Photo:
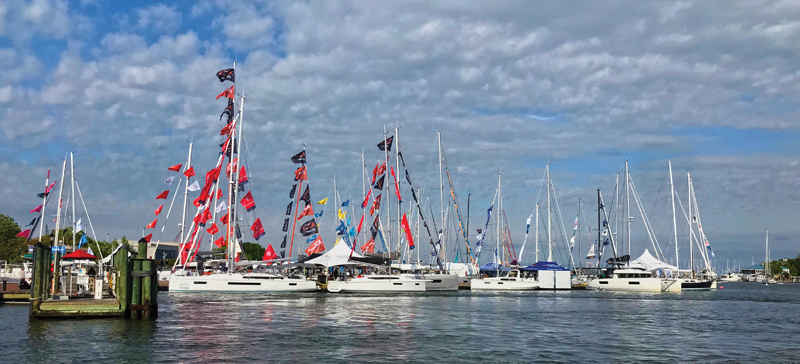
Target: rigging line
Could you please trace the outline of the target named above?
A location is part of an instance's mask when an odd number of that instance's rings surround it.
[[[639,208],[646,231],[648,235],[656,253],[660,255],[660,259],[664,258],[663,252],[660,246],[649,222],[649,220],[646,214],[637,189],[631,177],[629,175],[629,182],[638,208]]]
[[[565,247],[569,256],[569,260],[574,268],[574,260],[568,246],[567,236],[563,220],[563,217],[557,197],[557,195],[554,184],[551,182],[553,197],[555,201],[556,210],[559,221],[561,224],[563,236]]]
[[[683,204],[681,203],[679,195],[676,193],[675,195],[678,199],[678,203],[681,208],[687,223],[689,223],[689,215],[687,215],[686,211],[684,208]],[[697,235],[695,234],[694,229],[690,229],[690,235],[693,237],[698,249],[702,249]],[[690,268],[691,270],[693,266],[694,262],[690,262]]]
[[[78,191],[78,195],[79,195],[90,227],[92,231],[93,239],[98,250],[101,256],[101,262],[104,258],[104,257],[99,245],[97,242],[97,237],[87,208],[86,207],[85,202],[80,189],[77,179],[76,178],[75,183]]]

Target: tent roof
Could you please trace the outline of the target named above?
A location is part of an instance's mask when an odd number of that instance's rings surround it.
[[[664,269],[677,270],[677,267],[671,265],[667,263],[661,261],[655,257],[646,249],[640,257],[630,262],[630,267],[644,269],[650,271],[660,269]]]
[[[497,270],[505,272],[506,271],[510,271],[509,267],[502,266],[502,264],[499,268],[495,263],[491,262],[480,266],[480,271],[497,271]]]
[[[348,260],[352,257],[355,258],[363,258],[363,256],[355,252],[340,239],[339,239],[333,247],[321,255],[315,258],[307,260],[303,263],[310,264],[316,264],[328,267],[339,265],[354,264]]]
[[[67,254],[62,257],[62,259],[98,259],[97,257],[79,249],[71,253]]]
[[[531,271],[568,271],[568,269],[555,262],[540,261],[529,266],[522,268],[522,270]]]

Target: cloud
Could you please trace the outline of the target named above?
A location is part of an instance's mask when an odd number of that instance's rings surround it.
[[[182,19],[182,15],[174,6],[170,7],[163,4],[158,4],[145,8],[137,9],[137,20],[136,27],[141,30],[156,31],[168,34],[172,34],[181,27]]]

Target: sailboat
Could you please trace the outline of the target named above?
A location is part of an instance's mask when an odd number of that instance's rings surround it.
[[[711,267],[708,252],[711,251],[710,245],[703,231],[696,199],[690,172],[687,172],[688,204],[689,216],[687,216],[687,221],[689,225],[689,237],[690,259],[689,266],[690,276],[681,278],[681,285],[683,290],[710,290],[716,287],[715,275]],[[693,242],[697,243],[700,254],[705,266],[700,275],[695,275],[694,264],[694,247]],[[671,161],[669,164],[673,203],[673,224],[675,227],[675,215],[674,198],[676,195],[672,182],[672,178]],[[698,235],[695,236],[695,231],[694,226],[696,222]],[[677,235],[675,235],[676,243],[677,245]],[[702,238],[703,245],[700,244]],[[677,251],[676,249],[676,260],[677,258]]]
[[[242,150],[244,117],[243,112],[245,97],[241,97],[239,110],[235,113],[235,61],[234,67],[217,72],[217,76],[221,82],[232,81],[234,85],[222,92],[217,98],[224,97],[228,100],[228,105],[223,113],[228,115],[228,119],[220,134],[226,136],[215,168],[207,173],[204,186],[195,202],[198,208],[191,225],[182,238],[179,257],[169,280],[169,291],[174,292],[311,292],[318,291],[316,282],[305,278],[279,274],[245,273],[237,271],[237,267],[280,261],[276,258],[268,262],[240,262],[239,254],[242,250],[240,244],[239,216],[237,206],[238,192],[243,192],[248,180]],[[219,247],[225,247],[227,257],[223,268],[206,273],[200,249],[202,241],[198,239],[204,232],[213,235],[221,231],[216,224],[216,215],[212,219],[211,206],[216,214],[216,201],[220,199],[222,193],[219,182],[221,178],[220,173],[226,157],[230,160],[225,171],[228,176],[228,191],[227,212],[220,220],[226,232],[214,243]],[[251,191],[248,191],[240,203],[246,210],[242,215],[256,209]],[[260,218],[256,218],[250,228],[256,241],[265,234]],[[186,268],[197,257],[197,271],[192,271]],[[203,231],[198,228],[205,225],[211,218],[211,224]]]
[[[764,269],[765,273],[764,278],[762,281],[765,285],[769,285],[770,283],[775,284],[776,282],[773,277],[771,270],[771,257],[769,245],[769,233],[767,228],[766,232],[765,243],[765,265]]]

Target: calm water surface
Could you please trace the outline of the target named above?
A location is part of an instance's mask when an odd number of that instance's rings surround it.
[[[28,322],[27,306],[0,306],[0,340],[5,345],[0,362],[104,362],[127,363],[152,362],[370,362],[406,361],[411,362],[644,362],[800,362],[800,284],[770,285],[747,283],[727,283],[718,291],[671,294],[618,294],[589,291],[502,293],[464,291],[438,294],[355,295],[310,294],[159,294],[160,316],[155,323],[109,319]]]

